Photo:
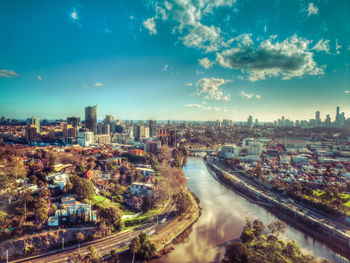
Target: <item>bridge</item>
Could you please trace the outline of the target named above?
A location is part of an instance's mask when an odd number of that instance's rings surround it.
[[[186,150],[190,153],[202,153],[200,152],[209,153],[215,153],[219,152],[219,150],[209,149],[188,149]]]

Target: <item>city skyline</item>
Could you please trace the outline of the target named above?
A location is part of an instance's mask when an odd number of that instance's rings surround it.
[[[261,121],[274,121],[283,115],[290,120],[313,119],[317,110],[321,112],[321,120],[329,114],[334,121],[336,105],[340,107],[347,117],[350,110],[350,73],[349,68],[350,42],[349,1],[341,1],[336,4],[330,2],[268,1],[263,4],[259,1],[208,1],[201,4],[194,1],[186,3],[181,1],[149,2],[130,1],[116,3],[109,1],[100,6],[89,3],[65,1],[47,4],[42,0],[33,5],[20,0],[0,3],[1,31],[5,37],[1,43],[0,80],[1,103],[0,116],[18,119],[34,115],[41,119],[65,118],[69,116],[85,117],[82,109],[87,105],[100,105],[99,116],[112,114],[119,119],[201,120],[231,119],[245,122],[250,114]]]

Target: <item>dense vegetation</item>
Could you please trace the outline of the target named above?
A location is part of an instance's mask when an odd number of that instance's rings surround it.
[[[296,263],[294,262],[303,263],[314,263],[318,262],[316,258],[311,255],[304,254],[296,244],[294,240],[286,243],[278,238],[280,234],[284,233],[286,226],[282,221],[274,221],[266,228],[262,221],[257,220],[251,221],[248,220],[241,234],[240,239],[228,245],[226,249],[225,256],[221,263]],[[326,263],[330,261],[323,259],[321,263]]]

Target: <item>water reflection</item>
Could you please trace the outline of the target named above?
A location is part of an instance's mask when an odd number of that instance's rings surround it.
[[[184,169],[185,176],[189,178],[188,184],[191,191],[195,193],[200,199],[200,204],[202,208],[202,214],[198,221],[194,225],[189,235],[180,243],[173,245],[175,249],[170,253],[152,262],[156,263],[165,262],[169,263],[186,262],[219,262],[225,251],[225,244],[231,240],[239,237],[245,222],[245,218],[253,219],[257,218],[268,224],[277,218],[265,209],[248,201],[219,183],[209,174],[201,158],[189,157],[186,165]],[[294,239],[303,250],[309,252],[318,257],[324,257],[334,262],[350,262],[338,256],[326,247],[309,236],[289,226],[288,225],[284,238],[289,240]]]

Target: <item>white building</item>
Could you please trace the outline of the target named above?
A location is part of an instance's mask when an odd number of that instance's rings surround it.
[[[227,159],[232,159],[234,155],[235,156],[239,156],[241,152],[241,147],[239,147],[235,145],[222,145],[221,149],[221,153],[224,158]]]
[[[89,146],[89,145],[94,143],[94,133],[92,132],[79,132],[78,130],[77,137],[77,143],[81,146],[85,147]]]
[[[260,142],[253,142],[248,145],[248,155],[256,155],[260,156],[260,155],[262,151],[262,143]]]
[[[152,194],[153,186],[152,184],[138,183],[136,183],[136,182],[132,184],[130,188],[130,193],[135,195],[140,196],[146,195],[151,196]]]

